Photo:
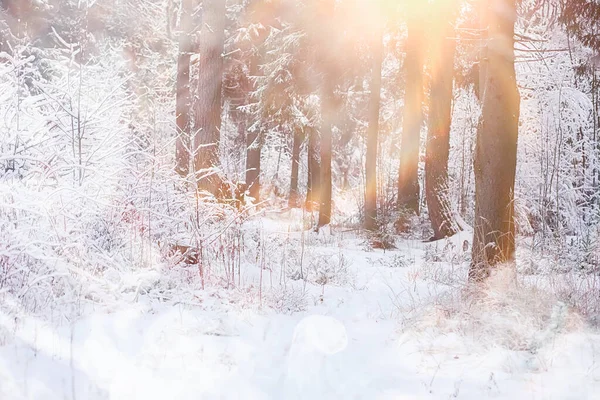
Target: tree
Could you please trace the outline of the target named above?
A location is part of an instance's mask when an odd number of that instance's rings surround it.
[[[293,158],[290,181],[289,203],[294,207],[298,206],[299,180],[299,159],[305,132],[313,125],[315,102],[311,97],[315,90],[313,83],[313,54],[314,43],[310,43],[312,24],[305,25],[307,14],[306,9],[315,10],[314,4],[307,4],[301,1],[281,3],[275,2],[266,2],[264,0],[255,2],[260,5],[256,19],[260,21],[252,31],[258,32],[260,47],[260,73],[255,78],[253,106],[258,121],[252,126],[259,127],[264,132],[268,131],[269,135],[253,132],[256,138],[254,149],[258,149],[256,156],[257,160],[264,141],[268,143],[269,137],[275,137],[285,143],[293,143],[289,150]],[[288,146],[278,146],[279,156]],[[277,171],[280,165],[278,160]]]
[[[307,152],[307,190],[305,206],[308,210],[313,210],[318,202],[320,198],[320,168],[319,149],[320,147],[318,133],[317,129],[311,126],[307,126],[305,130],[308,130],[307,137],[308,135]]]
[[[194,166],[199,189],[208,191],[214,195],[218,195],[221,179],[218,168],[220,164],[219,151],[221,122],[222,100],[223,53],[225,36],[226,10],[225,0],[205,0],[203,4],[203,22],[200,34],[198,72],[198,84],[195,102],[195,122],[194,127],[196,131],[194,141]]]
[[[324,74],[321,96],[322,106],[321,138],[320,143],[320,196],[319,217],[317,227],[321,227],[329,224],[331,220],[332,204],[332,170],[331,166],[332,158],[332,131],[337,109],[336,104],[334,79],[333,75],[328,74]]]
[[[194,11],[193,0],[182,0],[181,16],[179,34],[179,50],[177,64],[176,122],[177,128],[176,151],[176,171],[180,176],[185,177],[189,174],[190,162],[191,131],[190,120],[191,105],[190,86],[190,60],[193,49],[191,36],[193,27],[193,20],[192,15]]]
[[[288,204],[290,208],[295,208],[299,206],[299,199],[300,201],[298,186],[299,163],[300,159],[300,153],[301,145],[303,141],[303,133],[299,127],[295,127],[293,135],[292,162],[291,174],[290,187],[289,199]]]
[[[596,55],[587,60],[581,60],[582,64],[575,68],[576,74],[580,76],[585,76],[590,84],[589,88],[593,106],[592,111],[592,139],[590,157],[600,161],[600,135],[598,131],[600,120],[600,83],[598,79],[598,67],[600,59],[598,55],[600,48],[600,14],[600,3],[593,0],[560,1],[560,20],[566,27],[567,33],[573,36],[584,45],[592,49]],[[600,169],[597,164],[592,161],[591,176],[591,187],[588,191],[588,198],[593,199],[591,203],[600,204]],[[584,156],[583,168],[585,174],[585,154]]]
[[[455,43],[451,38],[453,31],[453,27],[447,20],[448,16],[454,14],[450,2],[440,2],[438,11],[439,18],[433,18],[430,31],[432,35],[430,46],[431,79],[430,90],[430,99],[428,121],[428,133],[426,147],[425,172],[425,192],[429,218],[431,222],[434,233],[432,240],[436,240],[454,235],[458,229],[454,220],[448,196],[448,164],[450,145],[450,137],[454,63]]]
[[[514,194],[517,154],[518,127],[520,111],[520,95],[517,87],[514,63],[514,26],[516,18],[516,0],[490,0],[484,9],[488,35],[485,71],[481,121],[477,131],[476,152],[474,162],[476,188],[474,230],[472,253],[472,262],[469,274],[470,281],[482,282],[490,275],[491,269],[496,264],[513,261],[515,252]]]
[[[408,34],[406,45],[406,54],[404,62],[405,82],[404,108],[402,129],[399,172],[398,177],[398,209],[419,214],[419,193],[420,189],[418,177],[418,169],[420,145],[420,131],[422,122],[423,76],[423,38],[424,34],[421,20],[414,15],[409,15],[407,24]]]
[[[246,5],[238,32],[233,39],[233,56],[228,58],[233,62],[234,75],[233,96],[229,99],[232,110],[232,119],[237,126],[239,134],[243,136],[246,148],[245,167],[245,181],[249,195],[258,203],[260,191],[261,155],[264,137],[262,133],[266,126],[264,114],[269,114],[265,110],[264,92],[257,81],[264,85],[266,79],[261,72],[261,66],[268,61],[265,54],[266,42],[270,35],[272,25],[277,25],[276,4],[262,0],[252,0]]]
[[[256,202],[258,202],[260,197],[260,183],[261,161],[262,140],[262,136],[259,131],[259,128],[250,127],[246,135],[246,173],[245,179],[249,194],[254,200]]]
[[[335,92],[337,79],[339,72],[338,68],[337,45],[339,41],[338,32],[333,30],[335,10],[335,0],[323,0],[316,3],[318,5],[317,16],[322,24],[321,28],[312,32],[314,43],[318,43],[318,54],[320,59],[321,77],[322,78],[320,91],[321,103],[320,150],[320,202],[317,229],[331,223],[332,205],[332,143],[332,133],[337,117],[339,106]],[[323,37],[330,38],[323,42]]]
[[[366,179],[365,202],[365,214],[364,229],[372,231],[377,228],[377,170],[378,148],[379,121],[381,93],[383,50],[383,31],[382,29],[375,34],[372,52],[372,71],[370,92],[367,139],[367,144],[365,166]]]
[[[568,31],[576,36],[584,45],[596,50],[600,49],[600,38],[597,33],[600,28],[600,4],[594,0],[571,0],[560,2],[561,8],[560,20],[565,24]]]

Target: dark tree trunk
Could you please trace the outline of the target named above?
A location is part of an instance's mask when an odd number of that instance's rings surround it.
[[[222,102],[223,51],[224,47],[226,14],[225,0],[205,0],[203,6],[203,25],[200,35],[198,75],[198,85],[195,115],[195,127],[194,149],[195,153],[194,164],[199,189],[208,191],[214,195],[218,195],[221,178],[219,172],[220,163],[219,154]]]
[[[252,126],[246,133],[246,172],[245,179],[249,194],[254,200],[256,204],[260,201],[260,180],[261,164],[262,140],[262,136],[260,132],[262,128],[262,124],[258,123],[259,124],[252,124]],[[257,76],[258,74],[259,56],[255,54],[251,59],[249,68],[251,76]],[[254,81],[249,78],[250,90],[254,90]],[[265,38],[261,38],[258,42],[262,42]],[[248,96],[248,100],[250,100],[252,96]]]
[[[418,178],[418,169],[420,145],[420,132],[422,121],[422,109],[423,87],[422,79],[423,67],[423,54],[422,50],[424,33],[421,26],[423,22],[412,17],[408,23],[408,33],[406,53],[404,64],[405,76],[405,97],[403,119],[403,127],[401,139],[400,162],[398,181],[398,206],[399,210],[405,210],[419,214],[419,206],[420,188]]]
[[[190,86],[190,58],[193,50],[191,37],[192,25],[193,0],[183,0],[182,5],[180,26],[179,33],[179,49],[177,69],[176,118],[177,131],[176,148],[176,172],[183,177],[188,177],[190,166],[191,131],[190,122],[191,107]]]
[[[320,171],[319,148],[319,144],[318,131],[313,127],[306,127],[305,130],[308,130],[308,140],[307,151],[308,159],[307,166],[308,164],[307,173],[307,190],[305,207],[309,210],[313,210],[318,202],[320,198]]]
[[[321,131],[320,154],[320,202],[318,223],[317,227],[321,227],[327,225],[331,222],[332,202],[332,130],[336,112],[334,86],[332,82],[332,76],[326,76],[323,83],[322,94],[322,120]]]
[[[289,200],[288,204],[290,208],[296,208],[300,206],[298,187],[298,174],[299,170],[300,150],[303,139],[301,128],[295,127],[293,138],[292,159],[291,177],[290,186]]]
[[[439,29],[433,26],[434,34],[430,49],[432,56],[430,99],[425,168],[425,193],[429,217],[434,233],[432,240],[436,240],[454,235],[458,230],[452,211],[448,195],[448,160],[449,156],[453,81],[455,42],[451,38],[453,31],[450,24],[446,23],[447,29]]]
[[[318,17],[325,25],[317,30],[314,39],[318,46],[318,54],[322,68],[321,95],[320,164],[320,197],[319,214],[317,229],[331,223],[332,206],[332,130],[337,120],[339,109],[335,94],[336,83],[340,74],[339,61],[339,55],[336,50],[336,45],[339,41],[339,32],[333,29],[335,14],[335,0],[323,0],[315,3],[320,6],[318,10]],[[322,39],[327,36],[327,40]]]
[[[246,184],[248,188],[249,194],[254,200],[255,203],[259,201],[260,195],[260,181],[261,159],[261,155],[262,143],[261,136],[258,131],[248,131],[246,137],[246,144],[247,148],[246,157]]]
[[[381,73],[383,54],[383,31],[377,33],[372,52],[373,58],[369,108],[369,122],[367,134],[366,163],[365,161],[366,184],[365,195],[365,214],[364,229],[372,231],[377,230],[377,169],[378,147],[379,122],[382,74]]]
[[[520,96],[517,88],[514,63],[514,23],[516,19],[516,7],[515,0],[490,0],[486,10],[488,25],[487,61],[485,67],[485,88],[483,94],[482,117],[478,130],[474,164],[476,185],[474,231],[472,254],[472,263],[469,275],[470,280],[480,282],[485,280],[490,274],[492,267],[499,263],[511,262],[514,258],[515,244],[514,207],[514,190],[517,154],[518,125],[520,109]]]

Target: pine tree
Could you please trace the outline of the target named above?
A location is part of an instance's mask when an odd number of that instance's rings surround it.
[[[570,0],[561,2],[561,10],[560,19],[566,26],[569,32],[576,36],[582,44],[596,50],[600,50],[600,37],[598,33],[600,30],[600,2],[593,0]]]
[[[591,0],[560,1],[560,20],[565,26],[569,35],[573,36],[576,40],[594,51],[595,55],[587,60],[583,60],[581,65],[576,66],[575,71],[579,77],[585,77],[590,84],[590,96],[593,104],[592,119],[593,129],[589,152],[591,157],[600,160],[600,133],[598,132],[600,124],[600,83],[598,79],[598,67],[600,63],[600,21],[600,2]],[[596,163],[592,163],[591,174],[591,187],[586,190],[586,196],[593,203],[600,206],[600,169]],[[582,165],[584,176],[586,171],[585,152]]]
[[[258,85],[257,81],[264,83],[265,79],[261,75],[261,65],[267,62],[265,52],[267,47],[266,43],[277,15],[276,4],[262,0],[253,0],[247,3],[240,19],[240,26],[232,39],[232,51],[233,55],[229,57],[232,69],[230,87],[225,87],[229,92],[230,111],[231,117],[246,147],[245,168],[245,181],[248,193],[255,202],[259,202],[260,195],[261,156],[264,138],[263,131],[267,125],[264,116],[263,88]]]

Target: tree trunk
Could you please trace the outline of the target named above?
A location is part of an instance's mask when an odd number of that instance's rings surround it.
[[[317,229],[330,223],[332,211],[332,130],[337,120],[339,109],[335,95],[336,81],[340,75],[339,56],[337,49],[340,37],[338,31],[334,29],[335,23],[335,0],[322,0],[316,2],[318,19],[326,23],[315,31],[313,39],[318,46],[318,55],[322,69],[321,96],[320,165],[320,202]],[[327,40],[322,39],[327,36]]]
[[[319,211],[318,228],[327,225],[331,222],[332,202],[332,133],[333,123],[336,113],[334,86],[331,75],[326,74],[323,84],[322,93],[322,119],[321,132],[320,155],[320,173],[320,204]]]
[[[404,64],[405,74],[405,86],[403,128],[401,139],[400,162],[398,181],[398,208],[419,214],[419,206],[420,188],[418,178],[418,169],[420,145],[420,132],[422,121],[422,111],[423,85],[422,81],[423,65],[423,56],[422,51],[424,34],[421,26],[423,22],[414,17],[409,19],[408,26],[408,33],[406,53]]]
[[[425,191],[429,217],[434,233],[432,240],[436,240],[454,235],[458,230],[452,211],[448,194],[448,162],[449,156],[452,100],[455,44],[453,39],[447,39],[452,36],[453,29],[449,23],[444,22],[445,29],[438,29],[433,26],[434,34],[430,48],[431,58],[431,81],[429,113],[425,168]],[[447,18],[447,14],[443,17]]]
[[[370,93],[369,112],[369,122],[367,134],[366,163],[365,161],[366,184],[365,197],[365,216],[364,227],[366,230],[373,231],[377,229],[377,169],[378,147],[379,120],[382,76],[381,72],[383,57],[383,31],[377,33],[372,52],[373,61]]]
[[[255,203],[259,201],[260,195],[260,181],[261,159],[261,153],[262,145],[261,136],[258,131],[249,131],[246,136],[246,144],[247,148],[246,159],[246,184],[249,191],[249,195],[253,198]]]
[[[223,51],[224,47],[226,14],[225,0],[205,0],[203,6],[203,17],[204,21],[200,35],[200,44],[198,74],[198,87],[196,104],[194,149],[195,153],[194,164],[199,189],[208,191],[214,195],[218,195],[221,178],[219,174],[219,149],[221,122],[222,100]]]
[[[249,194],[254,200],[255,205],[260,201],[260,177],[261,167],[262,137],[260,130],[263,128],[261,123],[254,123],[246,133],[246,172],[245,179]],[[251,57],[249,69],[251,76],[257,76],[259,72],[260,55],[255,54]],[[249,79],[250,90],[254,90],[254,79]],[[262,43],[265,38],[260,38],[257,42]],[[248,101],[252,101],[252,96],[248,95]]]
[[[295,126],[294,131],[293,140],[292,159],[291,178],[290,185],[289,202],[288,204],[290,208],[295,208],[299,207],[298,177],[299,168],[300,150],[303,138],[301,128]]]
[[[193,50],[191,37],[193,5],[192,0],[183,0],[182,5],[180,26],[179,33],[179,49],[177,69],[176,118],[177,131],[176,148],[176,172],[183,177],[187,177],[189,173],[190,163],[191,130],[190,123],[191,106],[190,87],[190,58]]]
[[[476,187],[474,230],[472,253],[472,263],[469,274],[469,280],[479,282],[484,281],[490,274],[492,267],[499,263],[509,262],[514,259],[515,243],[514,208],[514,188],[516,171],[518,128],[520,108],[520,99],[516,81],[514,62],[514,23],[516,19],[516,7],[515,0],[490,0],[486,10],[488,27],[487,61],[485,67],[485,86],[483,94],[482,117],[478,130],[474,164]]]
[[[313,127],[305,127],[305,130],[308,130],[308,144],[307,152],[308,158],[307,167],[307,187],[306,202],[305,206],[307,209],[312,211],[315,207],[315,203],[319,202],[320,196],[320,171],[319,148],[319,144],[318,131]]]

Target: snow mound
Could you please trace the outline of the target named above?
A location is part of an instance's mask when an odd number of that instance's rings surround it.
[[[327,377],[335,377],[339,369],[339,360],[333,356],[344,350],[348,344],[348,337],[344,324],[335,318],[319,315],[313,315],[305,318],[299,322],[295,329],[287,361],[287,369],[284,384],[285,399],[296,399],[319,398],[328,392],[328,388],[315,383],[319,382],[323,383],[328,381]]]
[[[312,315],[303,319],[297,326],[295,330],[292,346],[292,350],[301,351],[317,351],[323,354],[332,355],[344,350],[348,344],[348,340],[345,326],[338,320],[331,317],[319,315]]]

